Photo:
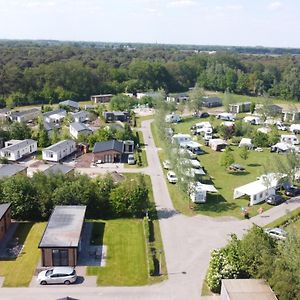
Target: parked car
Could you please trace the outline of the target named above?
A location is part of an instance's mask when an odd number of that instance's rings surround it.
[[[284,202],[284,199],[279,195],[269,195],[271,196],[267,197],[266,202],[267,203],[271,205],[278,205]]]
[[[136,163],[135,160],[134,155],[133,154],[129,154],[128,157],[128,161],[127,161],[129,165],[134,165]]]
[[[167,176],[167,181],[168,179],[169,183],[173,183],[173,184],[177,183],[178,179],[175,173],[176,172],[170,171],[168,171]]]
[[[285,195],[290,197],[294,197],[300,195],[300,189],[295,187],[289,187],[289,188],[285,190]]]
[[[167,170],[171,169],[171,165],[169,160],[164,160],[162,164],[163,164],[163,168]]]
[[[233,164],[229,166],[229,170],[231,171],[240,172],[244,172],[245,170],[246,169],[242,166],[238,164]]]
[[[284,230],[280,228],[273,228],[271,229],[265,229],[265,232],[270,236],[276,239],[281,240],[285,240],[287,237],[288,233]]]
[[[205,118],[209,117],[209,113],[207,112],[203,112],[200,111],[196,112],[192,115],[196,116],[194,117]]]
[[[41,285],[52,284],[68,284],[76,282],[77,278],[76,270],[72,267],[54,267],[52,268],[47,270],[41,271],[38,275],[37,279],[38,283],[43,284]]]

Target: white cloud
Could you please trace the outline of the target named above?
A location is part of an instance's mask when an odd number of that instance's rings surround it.
[[[197,2],[193,0],[175,0],[170,2],[169,1],[168,6],[173,7],[188,7],[193,6],[197,4]]]
[[[272,2],[268,5],[268,8],[271,10],[277,10],[281,8],[282,8],[283,5],[282,4],[280,1],[274,1]]]

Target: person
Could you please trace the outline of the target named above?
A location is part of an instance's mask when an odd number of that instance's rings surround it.
[[[264,212],[263,206],[262,208],[261,206],[258,210],[258,213],[261,214]]]

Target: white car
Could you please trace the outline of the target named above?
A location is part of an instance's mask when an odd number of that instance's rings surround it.
[[[170,171],[168,171],[167,176],[167,181],[168,179],[169,183],[173,183],[173,184],[177,183],[178,179],[175,173],[176,172]]]
[[[38,275],[37,280],[41,285],[52,284],[64,284],[68,285],[68,284],[76,282],[77,278],[76,270],[72,267],[54,267],[52,268],[47,270],[41,271]]]
[[[164,160],[162,163],[164,169],[169,170],[171,167],[170,161],[168,160]]]
[[[276,239],[281,240],[285,240],[287,237],[288,233],[284,230],[280,228],[273,228],[271,229],[265,229],[265,232],[270,236]]]
[[[133,154],[129,154],[128,156],[128,160],[127,161],[129,165],[134,165],[135,163],[135,159]]]

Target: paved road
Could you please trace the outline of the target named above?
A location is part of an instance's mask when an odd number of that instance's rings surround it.
[[[144,136],[149,167],[142,169],[124,169],[119,166],[118,171],[133,172],[143,172],[150,175],[153,187],[153,191],[158,213],[168,271],[168,280],[156,285],[139,287],[99,287],[95,288],[89,287],[80,289],[80,285],[70,286],[41,287],[22,289],[1,289],[1,299],[20,299],[21,294],[23,299],[54,299],[64,296],[69,296],[81,299],[178,299],[207,299],[200,296],[202,283],[206,273],[211,250],[224,246],[232,233],[236,233],[240,237],[255,223],[259,225],[264,225],[285,214],[287,209],[292,210],[300,206],[300,200],[296,199],[280,206],[275,207],[261,215],[247,220],[238,220],[229,217],[219,218],[212,218],[204,216],[187,217],[176,212],[169,195],[166,181],[158,158],[157,149],[154,144],[150,128],[151,120],[143,121],[141,130]],[[80,169],[81,172],[89,174],[97,172],[101,173],[108,170],[98,168],[93,169]],[[218,297],[209,297],[208,299],[219,299]]]

